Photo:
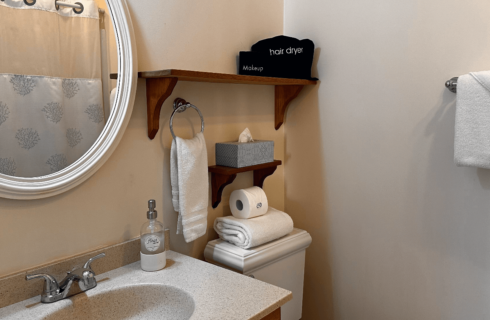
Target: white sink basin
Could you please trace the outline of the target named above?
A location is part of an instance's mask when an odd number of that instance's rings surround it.
[[[160,284],[142,284],[119,288],[89,296],[82,293],[74,296],[70,298],[72,303],[44,317],[45,320],[63,320],[102,319],[106,320],[111,319],[159,319],[186,320],[191,318],[195,308],[195,304],[193,299],[189,294],[182,290],[174,287]]]

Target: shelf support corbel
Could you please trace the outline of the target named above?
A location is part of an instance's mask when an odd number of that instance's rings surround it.
[[[284,122],[285,115],[287,107],[291,101],[295,99],[303,89],[304,85],[276,85],[275,88],[275,129],[278,130]]]
[[[222,195],[222,193],[225,187],[230,184],[234,181],[237,175],[238,174],[231,174],[231,175],[215,173],[211,173],[212,195],[212,207],[215,208],[218,206],[221,201]]]
[[[178,81],[178,77],[169,77],[167,78],[147,78],[146,81],[147,109],[148,131],[148,136],[152,141],[157,133],[159,129],[159,123],[160,113],[162,106],[165,101],[171,94],[174,88]]]
[[[273,166],[275,167],[270,167],[262,169],[254,170],[253,173],[253,180],[254,186],[259,186],[257,187],[263,188],[263,185],[266,178],[271,175],[276,171],[277,167],[278,166]]]

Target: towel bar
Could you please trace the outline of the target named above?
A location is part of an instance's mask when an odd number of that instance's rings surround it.
[[[445,85],[448,90],[454,93],[457,93],[457,85],[458,77],[454,77],[447,81],[446,81]]]

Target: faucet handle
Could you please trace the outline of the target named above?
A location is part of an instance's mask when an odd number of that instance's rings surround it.
[[[50,295],[54,295],[58,293],[59,293],[59,287],[58,283],[54,277],[48,274],[33,274],[29,275],[26,275],[25,279],[28,281],[29,280],[40,278],[44,278],[45,282],[45,284],[43,294]]]
[[[84,264],[83,268],[87,269],[91,269],[91,264],[94,260],[105,257],[106,256],[105,253],[101,253],[91,258]]]

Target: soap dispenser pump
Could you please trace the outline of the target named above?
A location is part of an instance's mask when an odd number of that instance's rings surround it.
[[[141,250],[140,254],[141,258],[141,268],[145,271],[155,271],[163,269],[165,267],[166,263],[165,240],[163,224],[156,220],[157,216],[157,211],[155,210],[156,204],[155,200],[148,200],[148,206],[149,210],[147,214],[148,221],[143,224],[140,234],[141,236]]]

